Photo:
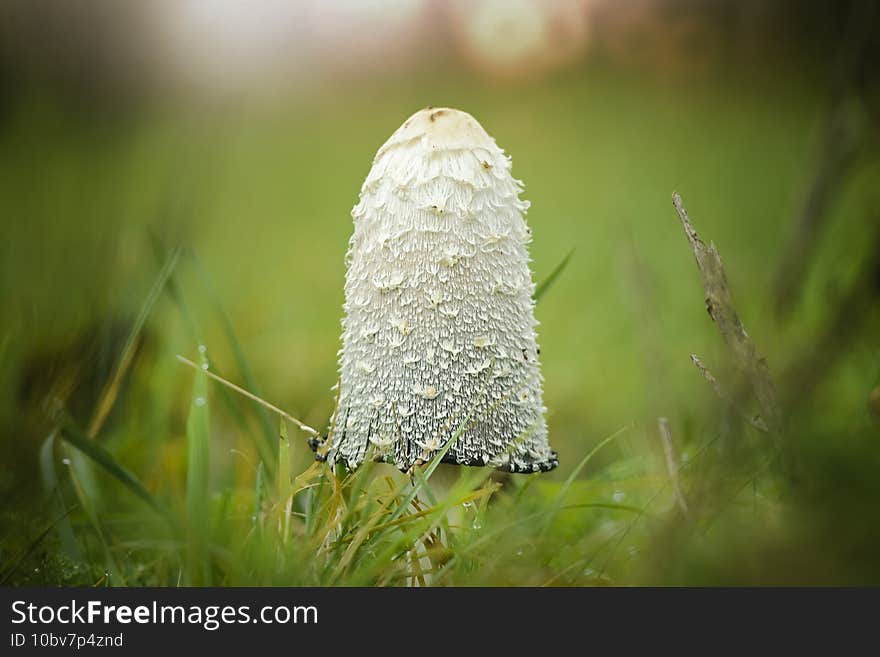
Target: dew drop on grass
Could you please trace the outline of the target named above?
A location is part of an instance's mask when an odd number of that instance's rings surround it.
[[[194,402],[196,406],[204,406],[206,402],[205,398],[200,396],[195,399]]]
[[[70,459],[65,457],[65,458],[62,459],[62,463],[69,466],[71,463]]]
[[[201,343],[198,347],[198,350],[200,354],[205,354],[207,350],[207,349],[206,345],[202,344]]]
[[[625,493],[619,490],[615,490],[612,495],[612,500],[616,503],[621,503],[625,498]]]

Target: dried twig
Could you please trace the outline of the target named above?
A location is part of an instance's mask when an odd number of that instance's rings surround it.
[[[688,507],[680,487],[678,472],[679,472],[679,467],[672,442],[668,419],[661,416],[658,420],[659,431],[664,452],[666,465],[673,491],[674,498],[682,513],[686,515],[688,512]]]
[[[703,364],[696,354],[691,354],[691,360],[703,376],[709,383],[718,397],[723,401],[727,401],[728,397],[718,381],[714,376]]]
[[[197,370],[202,369],[207,377],[216,381],[233,390],[243,396],[257,403],[291,422],[301,430],[313,437],[320,438],[321,434],[313,428],[305,424],[285,411],[235,384],[206,369],[202,368],[197,364],[181,355],[177,355],[177,359],[182,363]]]
[[[778,428],[780,421],[780,416],[776,399],[776,394],[766,361],[760,354],[745,329],[734,306],[720,255],[713,243],[707,246],[701,239],[691,223],[679,195],[673,192],[673,202],[695,257],[706,296],[706,307],[710,316],[716,324],[733,358],[735,364],[746,376],[761,409],[762,416],[770,428]]]
[[[691,354],[691,360],[703,376],[709,383],[718,397],[730,407],[734,409],[742,418],[755,428],[765,433],[769,430],[766,424],[760,416],[753,416],[748,413],[739,407],[733,399],[724,389],[714,376],[705,366],[696,354]]]

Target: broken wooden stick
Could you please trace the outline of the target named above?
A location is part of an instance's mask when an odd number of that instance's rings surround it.
[[[766,361],[760,354],[744,327],[734,306],[720,255],[713,244],[705,245],[691,223],[681,198],[677,193],[673,193],[672,199],[695,258],[706,296],[705,300],[707,310],[722,336],[736,366],[746,377],[761,409],[761,415],[770,429],[778,429],[781,421],[776,393]]]
[[[752,426],[763,433],[770,431],[760,415],[752,415],[740,407],[730,394],[726,390],[702,362],[696,354],[691,354],[691,359],[698,370],[708,382],[720,400],[737,412],[738,415]]]

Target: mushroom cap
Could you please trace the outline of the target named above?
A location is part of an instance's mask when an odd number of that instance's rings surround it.
[[[535,326],[533,292],[527,245],[532,235],[523,218],[529,204],[519,198],[523,185],[510,174],[510,160],[470,114],[449,108],[428,108],[411,115],[378,151],[352,214],[355,228],[348,249],[338,403],[325,444],[318,447],[319,457],[345,461],[352,469],[368,459],[389,462],[404,470],[433,457],[451,437],[457,436],[442,460],[462,465],[484,465],[520,473],[552,469],[558,462],[547,441]]]
[[[497,147],[493,138],[488,134],[474,117],[468,113],[457,109],[428,107],[417,112],[408,118],[378,151],[377,158],[382,156],[387,150],[398,144],[417,139],[423,139],[426,147],[431,150],[440,150],[474,148],[492,149]]]

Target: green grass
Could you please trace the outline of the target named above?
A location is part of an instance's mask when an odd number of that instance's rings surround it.
[[[801,303],[785,326],[773,321],[767,291],[800,190],[808,178],[813,131],[823,101],[804,80],[657,82],[594,69],[539,82],[493,87],[442,73],[427,82],[404,78],[308,96],[282,108],[243,107],[232,113],[160,105],[100,121],[69,113],[49,96],[21,99],[0,131],[0,205],[4,213],[0,317],[3,441],[0,579],[11,584],[151,585],[526,585],[855,583],[880,581],[880,535],[871,520],[880,497],[875,420],[867,396],[880,381],[876,310],[810,399],[793,398],[787,434],[775,445],[725,410],[688,358],[695,352],[725,385],[734,382],[721,340],[704,310],[698,274],[670,203],[671,191],[681,192],[697,229],[719,247],[742,320],[777,376],[807,353],[868,248],[864,215],[880,176],[875,160],[868,161],[842,193]],[[351,473],[314,462],[306,431],[208,376],[218,374],[308,425],[323,430],[333,409],[345,251],[352,224],[348,214],[375,150],[406,116],[421,106],[443,103],[471,111],[513,158],[514,174],[526,182],[535,277],[540,286],[539,329],[550,437],[562,463],[555,473],[499,478],[484,470],[425,467],[409,477],[375,464]],[[669,418],[688,515],[675,502],[656,426],[659,415]],[[209,372],[184,366],[176,355],[209,365]]]

